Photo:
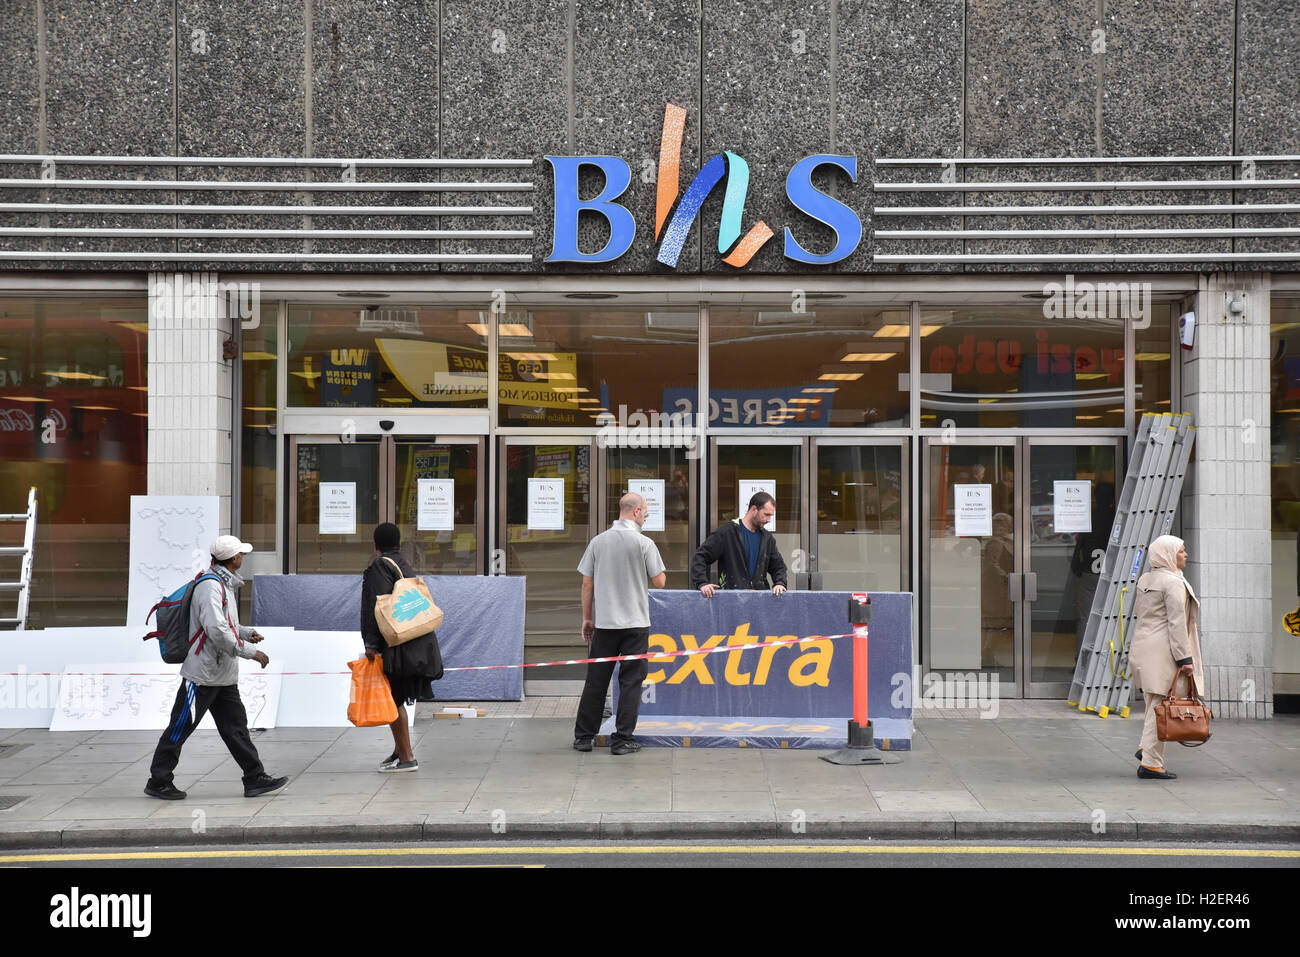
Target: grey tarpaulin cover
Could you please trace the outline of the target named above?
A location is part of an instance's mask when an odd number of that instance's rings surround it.
[[[523,663],[525,578],[517,576],[425,576],[433,599],[445,613],[444,625],[438,629],[438,639],[445,667]],[[282,626],[307,631],[359,631],[361,574],[351,575],[256,575],[253,584],[252,624],[259,626]],[[520,668],[504,668],[485,671],[449,672],[433,686],[436,698],[459,700],[522,700],[523,674]]]

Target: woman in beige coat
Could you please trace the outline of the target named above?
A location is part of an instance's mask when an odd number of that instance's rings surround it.
[[[1164,742],[1157,740],[1155,706],[1165,696],[1177,677],[1180,695],[1186,693],[1188,679],[1194,680],[1197,695],[1205,691],[1198,631],[1199,604],[1191,587],[1182,574],[1188,557],[1183,541],[1173,536],[1162,536],[1149,545],[1150,570],[1138,580],[1135,608],[1135,628],[1130,649],[1130,662],[1135,682],[1145,691],[1146,712],[1138,758],[1138,777],[1146,779],[1174,779],[1176,775],[1163,769]]]

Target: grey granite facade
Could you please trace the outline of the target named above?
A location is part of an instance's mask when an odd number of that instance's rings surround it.
[[[52,154],[167,155],[172,151],[171,3],[166,0],[144,0],[124,10],[115,0],[86,0],[80,3],[44,3],[47,151]],[[169,216],[87,214],[50,216],[51,226],[139,228],[170,226]],[[108,168],[59,165],[57,179],[129,180],[158,175],[157,168],[121,166]],[[132,251],[170,248],[164,241],[144,239],[111,239],[95,245],[74,236],[49,240],[51,250],[76,251],[92,248]],[[59,189],[47,191],[50,202],[125,202],[131,193],[102,189],[87,190]],[[62,261],[68,269],[86,268],[84,263]],[[140,193],[137,198],[157,202],[155,193]]]
[[[530,205],[532,217],[239,217],[226,223],[258,227],[533,229],[533,240],[94,240],[94,248],[269,252],[528,252],[529,264],[450,264],[443,269],[481,273],[689,275],[823,274],[1020,270],[1022,265],[878,264],[874,252],[1230,252],[1293,249],[1293,238],[874,241],[870,230],[928,225],[951,228],[1198,227],[1296,225],[1297,215],[975,217],[916,220],[872,216],[876,205],[1099,204],[1227,201],[1228,191],[875,194],[872,182],[935,179],[938,167],[875,170],[877,157],[952,157],[1294,154],[1300,151],[1300,49],[1292,0],[797,0],[757,4],[735,0],[540,0],[523,5],[502,0],[292,0],[278,7],[249,0],[43,0],[10,0],[0,13],[0,153],[373,157],[532,158],[531,169],[356,170],[357,181],[530,181],[534,191],[343,193],[297,190],[240,195],[239,202],[332,206],[364,198],[376,205]],[[658,264],[654,227],[658,154],[665,104],[687,110],[680,179],[683,192],[708,159],[726,149],[741,155],[751,168],[741,234],[762,219],[775,234],[743,270],[724,264],[716,247],[723,189],[706,200],[675,271]],[[549,263],[554,211],[550,155],[618,155],[632,167],[632,183],[621,198],[638,224],[633,248],[609,265]],[[815,183],[860,214],[865,237],[851,258],[828,267],[802,266],[783,257],[784,228],[814,254],[830,248],[831,231],[795,209],[785,196],[785,178],[795,161],[822,152],[858,157],[858,183],[826,169]],[[1220,167],[957,167],[965,181],[1244,178],[1253,172],[1239,164]],[[180,167],[179,178],[317,182],[352,175],[339,168]],[[49,218],[54,225],[207,227],[220,223],[211,216],[80,215]],[[222,270],[434,271],[437,265],[249,264]],[[65,167],[57,175],[129,180],[173,173],[165,167]],[[601,216],[581,217],[580,248],[594,252],[609,232]],[[47,190],[48,199],[110,200],[144,192]],[[1295,190],[1238,189],[1237,202],[1295,201]],[[1241,269],[1252,264],[1163,262],[1136,269]],[[1257,178],[1296,176],[1296,165],[1258,163]],[[232,202],[236,193],[185,194],[186,204]],[[84,249],[93,241],[67,237],[49,243],[51,251]],[[35,215],[0,214],[5,225],[37,225]],[[43,192],[12,190],[7,201],[35,201]],[[53,259],[35,268],[89,268],[86,264]],[[580,185],[587,196],[602,186],[594,170]],[[107,268],[139,272],[147,263],[110,263]],[[27,240],[0,239],[0,248],[31,247]],[[166,203],[175,195],[151,191],[147,200]],[[1272,271],[1296,266],[1275,262],[1252,265]]]
[[[189,156],[298,157],[306,148],[305,76],[305,26],[303,5],[270,6],[251,0],[177,0],[177,154]],[[302,170],[248,167],[181,167],[182,179],[271,182],[304,180]],[[265,239],[180,239],[181,249],[217,252],[301,252],[302,242]],[[302,205],[309,201],[305,194],[276,190],[240,195],[218,191],[188,194],[186,202],[207,204],[234,203],[277,205]],[[245,228],[293,228],[299,224],[280,217],[240,216],[237,222]],[[199,229],[215,221],[209,216],[181,216],[179,226]],[[256,264],[253,269],[279,270],[281,265]]]
[[[632,248],[607,268],[622,273],[667,273],[668,269],[655,261],[658,247],[654,235],[658,164],[665,109],[668,102],[687,110],[681,153],[681,189],[685,189],[701,164],[700,132],[702,121],[697,65],[700,47],[699,3],[688,0],[642,0],[614,5],[594,0],[577,2],[574,59],[574,153],[623,156],[632,169],[632,183],[620,201],[634,214],[637,230]],[[587,215],[579,228],[579,248],[586,250],[600,249],[608,238],[609,228],[603,219]],[[692,230],[675,271],[686,274],[699,270],[700,231]],[[644,82],[648,65],[656,71],[655,83]],[[539,220],[537,227],[549,236],[550,224]],[[545,238],[537,245],[549,253]],[[592,193],[599,189],[599,183],[590,183]]]
[[[549,167],[543,155],[572,153],[568,134],[569,2],[549,0],[523,5],[503,0],[443,0],[441,29],[442,43],[441,72],[442,150],[445,157],[488,158],[533,158],[531,170],[444,170],[443,182],[532,182],[538,185],[532,192],[456,192],[443,195],[447,204],[533,206],[532,227],[536,233],[532,263],[493,265],[449,263],[443,268],[449,271],[498,272],[538,272],[547,253],[553,214]],[[474,218],[445,217],[444,228],[519,229],[519,217]],[[492,249],[481,241],[443,241],[443,253],[465,253]],[[511,245],[511,251],[528,249]]]
[[[310,124],[313,156],[356,158],[439,158],[439,5],[437,0],[419,0],[397,4],[374,0],[313,0],[310,23],[312,84]],[[315,228],[355,229],[434,230],[440,228],[437,216],[353,217],[314,217]],[[315,247],[333,252],[438,253],[439,240],[365,240],[314,240]],[[439,179],[438,169],[362,169],[354,170],[357,181],[433,182]],[[413,192],[365,193],[365,204],[403,206],[438,205],[436,194]],[[357,193],[316,193],[317,206],[361,202]],[[348,271],[385,271],[404,267],[360,263],[341,267]],[[354,172],[342,163],[337,169],[318,171],[318,175],[339,178]],[[437,271],[437,264],[421,265],[420,271]]]
[[[761,219],[775,234],[749,262],[745,273],[803,272],[782,255],[783,229],[797,215],[785,196],[785,178],[793,163],[807,155],[831,151],[831,4],[829,0],[756,4],[735,0],[706,0],[703,6],[704,54],[701,65],[703,162],[727,149],[740,155],[749,164],[750,182],[740,229],[742,237]],[[718,250],[718,232],[724,191],[716,187],[702,207],[695,229],[700,230],[702,272],[733,274],[739,271],[723,262]],[[830,231],[801,217],[806,245],[829,243]]]
[[[1300,13],[1294,0],[1238,0],[1237,15],[1235,142],[1237,155],[1300,155],[1300,24]],[[1254,189],[1235,192],[1236,202],[1262,204],[1298,201],[1296,189]],[[1235,216],[1236,227],[1294,227],[1300,224],[1300,216],[1281,214],[1247,214]],[[1258,179],[1300,179],[1300,163],[1259,163],[1255,171]],[[1236,240],[1237,251],[1272,251],[1293,248],[1288,239],[1255,237]],[[1245,263],[1237,268],[1278,269],[1277,262]]]
[[[35,0],[11,0],[0,13],[0,151],[25,155],[40,153],[41,109],[39,44]],[[37,178],[41,173],[36,164],[4,164],[0,169],[0,175],[9,178]],[[14,214],[0,220],[14,227],[36,227],[41,225],[40,216]],[[9,202],[33,203],[40,201],[39,193],[34,190],[5,191]],[[0,249],[31,248],[32,244],[26,239],[0,238]]]
[[[859,186],[840,193],[863,216],[864,242],[851,257],[833,268],[849,272],[871,270],[871,254],[885,249],[930,254],[961,252],[961,241],[875,244],[867,229],[961,228],[962,219],[870,217],[874,205],[962,205],[958,196],[909,193],[878,195],[873,204],[872,181],[913,181],[940,173],[933,168],[890,169],[887,175],[872,169],[876,158],[960,157],[963,153],[963,1],[957,0],[920,4],[897,0],[882,4],[856,0],[841,0],[838,6],[837,31],[835,153],[859,156]],[[933,267],[901,266],[898,271],[930,271]],[[877,271],[894,271],[893,266],[879,265]],[[959,265],[939,268],[959,271]]]

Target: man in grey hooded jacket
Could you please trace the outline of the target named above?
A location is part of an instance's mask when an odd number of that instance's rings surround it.
[[[266,774],[248,730],[246,712],[238,692],[239,658],[255,659],[264,669],[270,660],[266,654],[250,647],[263,639],[252,627],[238,625],[238,589],[244,582],[238,574],[244,555],[252,551],[252,546],[226,534],[211,543],[212,566],[193,589],[189,629],[194,638],[180,672],[182,680],[170,718],[156,749],[145,794],[164,800],[183,800],[187,794],[174,786],[173,776],[183,745],[207,712],[211,712],[219,734],[242,771],[245,797],[255,797],[281,789],[289,779]]]

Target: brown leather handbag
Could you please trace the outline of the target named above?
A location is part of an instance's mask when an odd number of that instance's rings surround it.
[[[1175,741],[1185,746],[1194,747],[1205,743],[1211,736],[1210,728],[1211,708],[1196,695],[1195,679],[1189,679],[1192,697],[1176,697],[1175,693],[1178,677],[1177,672],[1168,693],[1155,707],[1157,736],[1160,741],[1171,742]]]

